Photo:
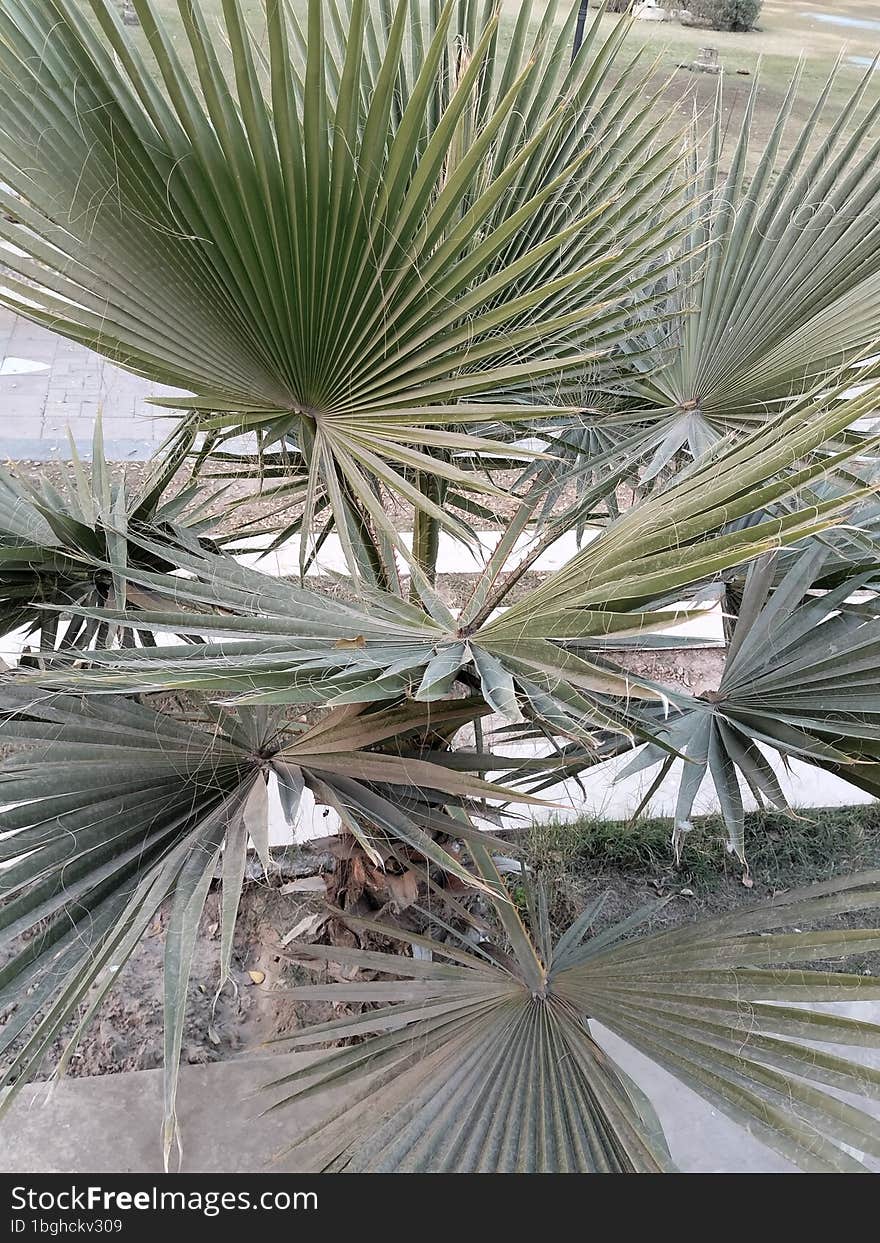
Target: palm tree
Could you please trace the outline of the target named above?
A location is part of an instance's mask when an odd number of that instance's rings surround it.
[[[202,526],[198,479],[193,530],[162,482],[132,514],[121,492],[108,500],[99,459],[73,510],[43,491],[0,505],[0,556],[21,590],[3,628],[63,610],[74,631],[0,686],[4,746],[0,934],[10,953],[0,974],[9,1099],[64,1034],[69,1050],[159,910],[167,903],[165,1161],[177,1138],[175,1099],[186,990],[200,914],[214,878],[222,885],[221,983],[226,980],[248,845],[270,866],[266,805],[272,784],[292,825],[305,790],[337,814],[354,859],[409,883],[447,909],[424,929],[336,910],[337,921],[403,945],[403,954],[301,944],[292,955],[345,962],[384,977],[310,988],[302,997],[379,1005],[297,1034],[298,1045],[360,1039],[322,1053],[315,1083],[289,1080],[298,1098],[333,1078],[347,1095],[317,1130],[319,1168],[658,1170],[671,1165],[651,1104],[596,1043],[592,1019],[606,1024],[806,1169],[859,1169],[852,1152],[880,1149],[877,1121],[813,1085],[876,1092],[875,1073],[799,1041],[876,1044],[876,1026],[804,1012],[791,1002],[876,997],[872,979],[792,966],[874,950],[877,929],[776,932],[877,906],[877,877],[846,878],[712,924],[632,938],[638,919],[601,932],[593,909],[554,939],[544,894],[524,876],[525,916],[499,875],[495,855],[517,853],[510,812],[602,751],[646,742],[650,760],[678,755],[669,691],[623,669],[614,646],[663,644],[669,604],[781,547],[828,539],[872,500],[848,425],[873,409],[870,389],[843,403],[855,358],[869,383],[879,367],[866,358],[876,279],[856,204],[874,201],[873,152],[822,157],[847,184],[831,194],[850,222],[819,231],[779,225],[768,163],[758,178],[761,206],[737,215],[745,138],[724,190],[712,155],[701,192],[688,135],[656,132],[654,69],[627,51],[627,22],[578,29],[582,5],[525,2],[505,29],[496,0],[371,5],[362,0],[265,0],[263,29],[250,28],[239,0],[221,0],[226,46],[218,49],[197,0],[182,0],[176,41],[149,0],[131,0],[141,28],[128,30],[110,1],[8,0],[0,14],[0,193],[0,238],[12,244],[2,302],[144,376],[191,393],[169,447],[175,468],[194,450],[197,471],[266,472],[277,501],[296,502],[302,572],[331,530],[339,537],[350,573],[335,594],[246,568]],[[673,457],[669,387],[713,368],[727,378],[700,407],[705,421],[745,413],[739,439],[705,436],[698,462],[627,509],[615,493],[644,455],[644,426]],[[574,499],[559,496],[558,430],[584,414],[576,396],[587,382],[639,408],[636,435],[588,443]],[[460,609],[445,600],[435,572],[441,530],[466,544],[502,497],[514,515]],[[524,577],[541,552],[573,530],[596,536],[534,589]],[[527,762],[485,744],[484,718],[548,745]],[[834,735],[835,765],[871,759],[872,707],[863,725]],[[745,326],[729,340],[710,327],[721,315],[744,325],[754,303],[773,320],[755,344]],[[38,592],[49,567],[113,589]],[[773,274],[793,267],[805,306],[789,314]],[[847,670],[860,687],[865,674],[846,608]],[[413,513],[412,548],[387,508],[390,496]],[[817,166],[799,185],[815,196],[830,193]],[[778,726],[788,708],[786,694],[760,705]],[[852,586],[845,572],[825,608],[844,605]],[[773,236],[770,250],[748,224],[755,212]],[[813,740],[816,713],[806,696],[802,733]],[[276,515],[266,526],[276,540],[292,523]],[[839,263],[816,257],[840,241]],[[750,585],[740,624],[753,624]],[[522,441],[537,428],[547,451]]]
[[[725,667],[718,688],[698,698],[680,696],[670,722],[661,726],[666,742],[687,757],[675,813],[677,832],[688,827],[699,788],[708,770],[717,792],[733,850],[745,860],[743,837],[744,812],[738,772],[757,801],[788,810],[787,798],[764,752],[768,747],[782,756],[812,763],[875,795],[880,791],[878,705],[872,696],[875,679],[873,660],[880,633],[880,619],[873,593],[859,603],[859,592],[874,581],[877,569],[870,567],[815,592],[829,565],[829,549],[815,541],[776,583],[774,556],[752,563],[747,574],[739,615],[728,647]],[[649,746],[621,775],[660,763],[663,777],[671,768],[670,754]]]
[[[880,202],[880,149],[874,136],[880,103],[871,91],[871,70],[862,77],[841,108],[833,108],[829,100],[841,74],[838,64],[786,151],[793,110],[802,98],[802,65],[795,74],[764,149],[755,151],[754,120],[761,89],[759,77],[752,84],[738,136],[729,152],[723,151],[727,124],[721,78],[707,138],[700,136],[697,119],[685,156],[689,227],[678,245],[678,269],[665,279],[668,315],[653,318],[626,348],[642,378],[593,397],[587,423],[632,443],[628,448],[647,460],[640,473],[645,484],[682,460],[697,459],[725,436],[747,434],[841,363],[875,353],[880,306],[880,254],[876,208]],[[850,374],[853,388],[862,378],[855,368]]]

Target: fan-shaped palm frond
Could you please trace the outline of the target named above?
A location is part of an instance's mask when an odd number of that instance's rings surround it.
[[[880,590],[880,504],[875,493],[852,509],[845,523],[804,541],[793,544],[779,551],[774,562],[774,587],[779,583],[795,562],[818,543],[825,549],[825,558],[818,567],[812,585],[815,590],[834,587],[859,575],[866,575],[865,589]],[[744,567],[736,567],[722,576],[725,621],[731,632],[741,609],[747,571]],[[803,495],[803,499],[821,502],[849,491],[853,483],[830,478],[818,478]],[[871,459],[865,482],[876,489],[877,485],[875,460]],[[863,475],[863,470],[854,471],[856,477]],[[745,521],[752,522],[756,516],[751,516]]]
[[[816,1046],[829,1043],[877,1048],[880,1026],[805,1009],[797,1004],[807,1000],[873,1000],[880,995],[875,979],[795,965],[877,950],[879,930],[839,928],[793,935],[775,930],[835,919],[840,913],[875,909],[880,901],[877,873],[837,880],[704,923],[628,939],[656,907],[591,936],[601,902],[592,904],[553,947],[540,901],[530,930],[521,923],[488,853],[478,849],[474,859],[484,880],[494,884],[508,946],[433,941],[379,924],[350,920],[353,930],[363,927],[420,947],[419,958],[309,945],[295,946],[296,955],[317,965],[330,957],[381,975],[368,982],[319,984],[291,989],[296,999],[376,1005],[371,1009],[304,1029],[284,1042],[301,1049],[357,1036],[357,1043],[332,1048],[270,1086],[280,1097],[273,1108],[314,1096],[330,1085],[345,1089],[343,1100],[303,1134],[291,1154],[298,1168],[361,1171],[497,1172],[655,1172],[673,1168],[659,1125],[644,1096],[605,1052],[591,1022],[602,1023],[794,1163],[809,1171],[865,1171],[858,1154],[880,1157],[880,1123],[824,1089],[844,1089],[875,1101],[880,1093],[880,1072]]]
[[[476,480],[453,456],[493,446],[476,428],[522,420],[528,391],[536,378],[569,374],[606,353],[622,338],[646,265],[662,262],[677,202],[659,216],[654,193],[677,161],[672,138],[655,149],[648,68],[617,64],[627,22],[601,42],[596,24],[572,64],[569,37],[575,9],[557,26],[557,3],[544,4],[537,36],[530,34],[533,3],[523,5],[505,54],[498,39],[499,5],[452,0],[424,11],[407,0],[374,12],[366,0],[310,0],[304,32],[282,0],[265,0],[267,53],[244,20],[239,0],[222,0],[229,64],[214,49],[198,0],[178,0],[190,69],[150,0],[133,0],[152,59],[147,60],[108,0],[89,0],[94,22],[71,0],[9,0],[0,16],[0,174],[21,198],[0,194],[16,218],[0,221],[0,235],[14,243],[4,304],[100,351],[140,375],[193,392],[186,427],[224,436],[255,429],[264,447],[279,442],[308,465],[307,532],[319,497],[330,506],[353,572],[371,572],[372,526],[393,543],[398,538],[376,495],[385,486],[464,538],[467,529],[412,480],[420,472],[467,490]]]
[[[824,581],[829,550],[816,543],[791,566],[776,586],[774,558],[757,561],[750,568],[719,688],[697,698],[675,694],[671,701],[683,715],[675,716],[661,730],[666,741],[686,756],[675,813],[676,833],[687,827],[703,779],[709,772],[718,795],[732,847],[743,857],[743,805],[740,776],[758,801],[784,809],[789,805],[764,749],[817,765],[880,797],[880,696],[876,693],[880,663],[880,608],[871,592],[861,604],[852,597],[876,578],[876,568],[846,579],[829,589],[813,590]],[[669,756],[648,746],[621,775],[662,764],[661,777],[669,770]]]
[[[165,958],[166,1038],[166,1159],[174,1133],[174,1098],[190,963],[205,898],[215,874],[222,880],[221,988],[229,974],[236,917],[249,842],[270,869],[267,782],[274,776],[287,822],[294,827],[303,790],[337,811],[345,828],[377,862],[394,859],[401,849],[474,883],[456,856],[436,840],[491,839],[470,826],[469,813],[488,799],[508,799],[508,792],[447,763],[446,738],[485,710],[480,702],[461,700],[443,704],[407,705],[392,713],[351,708],[327,715],[311,728],[261,708],[229,711],[202,704],[194,721],[117,697],[91,701],[33,691],[19,682],[5,683],[0,694],[0,725],[6,757],[0,767],[0,897],[0,942],[10,950],[0,971],[0,1006],[14,1008],[0,1037],[6,1068],[3,1083],[21,1085],[41,1064],[72,1018],[78,1018],[68,1054],[164,903],[170,902]]]
[[[191,637],[186,647],[160,641],[149,649],[115,648],[88,651],[86,663],[78,652],[62,652],[49,670],[35,670],[32,676],[42,686],[62,687],[88,694],[180,689],[199,690],[247,704],[318,704],[324,706],[377,702],[395,704],[403,696],[428,705],[446,700],[457,689],[481,694],[486,705],[511,720],[521,720],[521,708],[551,715],[560,726],[582,738],[598,727],[627,729],[626,698],[656,697],[645,684],[599,662],[589,662],[533,635],[517,644],[505,637],[497,646],[476,627],[471,633],[437,596],[429,598],[430,613],[393,595],[376,592],[358,601],[347,601],[260,574],[223,556],[179,552],[174,557],[188,577],[131,570],[131,581],[167,596],[170,611],[121,612],[110,609],[82,609],[83,616],[99,622]],[[669,616],[631,614],[608,623],[624,629],[647,628],[669,622]],[[482,758],[488,767],[504,767],[504,760],[487,756]],[[485,574],[489,582],[494,572],[491,563]]]
[[[820,474],[793,497],[783,498],[777,503],[775,512],[794,512],[799,506],[822,505],[835,498],[841,499],[851,494],[853,487],[863,486],[868,493],[863,500],[855,504],[839,524],[777,549],[773,562],[773,587],[777,586],[795,563],[807,552],[820,546],[825,549],[825,557],[812,584],[814,590],[832,588],[859,575],[865,575],[864,590],[880,590],[880,503],[877,498],[878,481],[875,457],[858,455],[841,473]],[[739,564],[706,581],[698,588],[687,593],[694,603],[720,602],[726,639],[730,639],[742,606],[742,600],[749,564]],[[727,530],[732,533],[757,525],[766,520],[767,512],[756,511],[728,524]],[[655,608],[667,607],[681,598],[678,593],[668,593],[652,602]]]
[[[829,100],[838,75],[833,72],[800,131],[789,141],[792,112],[800,97],[801,68],[796,72],[753,174],[749,172],[755,113],[762,86],[754,80],[739,135],[722,174],[723,138],[728,124],[720,87],[705,151],[700,158],[697,135],[687,157],[689,175],[684,192],[689,201],[689,229],[681,249],[675,290],[669,294],[670,319],[645,325],[633,363],[647,375],[629,387],[623,407],[595,420],[617,435],[642,427],[642,451],[653,455],[643,477],[648,481],[674,462],[681,449],[698,458],[720,438],[760,428],[779,407],[810,388],[847,358],[857,358],[876,340],[880,311],[880,141],[876,136],[880,102],[873,90],[873,64],[840,110],[833,114]],[[855,391],[861,377],[854,370],[850,382]]]

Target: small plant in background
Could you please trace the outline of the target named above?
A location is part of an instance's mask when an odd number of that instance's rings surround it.
[[[738,32],[745,32],[755,29],[762,9],[762,0],[688,0],[686,7],[691,19],[715,30]]]
[[[746,195],[749,111],[724,178],[720,98],[704,155],[695,133],[657,132],[653,68],[628,52],[629,21],[581,23],[581,4],[523,3],[511,19],[494,0],[369,5],[363,0],[266,1],[258,30],[236,0],[223,0],[222,55],[197,0],[181,0],[175,41],[150,0],[131,0],[140,28],[128,31],[112,1],[8,0],[0,14],[0,170],[6,306],[191,397],[152,480],[133,506],[109,484],[99,447],[70,500],[4,477],[0,494],[0,622],[41,633],[41,655],[0,683],[3,767],[0,1003],[13,1011],[3,1037],[10,1100],[63,1036],[66,1058],[160,908],[167,908],[165,1162],[177,1143],[176,1090],[186,992],[199,921],[211,884],[221,883],[221,984],[226,981],[248,848],[270,869],[268,802],[276,796],[293,834],[307,798],[336,813],[340,863],[321,943],[288,945],[291,960],[344,965],[347,982],[298,987],[293,995],[355,1008],[292,1037],[295,1047],[333,1044],[286,1086],[297,1100],[333,1081],[345,1094],[316,1124],[309,1160],[319,1169],[665,1171],[672,1163],[651,1103],[600,1047],[592,1021],[606,1025],[805,1169],[863,1169],[851,1151],[880,1154],[878,1122],[822,1088],[876,1093],[876,1072],[801,1043],[877,1044],[880,1027],[794,1008],[795,1001],[875,999],[872,979],[799,966],[877,950],[878,929],[794,930],[878,907],[877,874],[842,878],[708,924],[634,937],[651,912],[597,932],[594,906],[553,937],[549,897],[521,859],[517,827],[552,786],[585,779],[596,761],[643,746],[635,763],[662,767],[685,755],[684,799],[708,768],[723,798],[732,845],[743,854],[738,777],[779,805],[761,748],[765,743],[876,788],[874,470],[875,443],[850,427],[875,409],[878,167],[861,106],[868,76],[809,156],[825,96],[775,176],[795,83]],[[620,650],[667,646],[669,623],[692,619],[709,589],[739,602],[721,688],[697,701],[626,669]],[[455,608],[437,575],[441,537],[480,548],[476,522],[503,504],[513,516]],[[218,471],[268,484],[272,504],[243,530],[215,536],[206,484]],[[299,580],[276,579],[235,559],[235,540],[258,529],[271,548],[297,534]],[[333,592],[304,579],[331,533],[338,537],[348,574]],[[526,577],[540,555],[574,532],[577,551],[536,585]],[[185,464],[193,479],[169,500]],[[790,196],[811,208],[800,225]]]
[[[173,565],[163,555],[163,546],[198,549],[218,546],[205,535],[216,523],[216,507],[223,490],[212,493],[191,483],[169,496],[168,490],[186,457],[185,444],[159,461],[133,496],[126,496],[124,485],[114,482],[104,451],[101,418],[96,419],[90,465],[82,464],[71,437],[72,485],[61,493],[42,479],[26,479],[0,467],[0,629],[4,636],[20,630],[25,641],[37,644],[29,658],[64,647],[77,650],[106,645],[110,626],[96,617],[87,618],[79,610],[85,607],[146,607],[160,603],[155,594],[131,587],[126,576],[133,567],[169,571]],[[153,636],[134,630],[123,641],[151,642]]]

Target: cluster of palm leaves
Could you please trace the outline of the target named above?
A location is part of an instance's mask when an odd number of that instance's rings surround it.
[[[754,153],[753,120],[762,85],[757,78],[750,92],[737,140],[730,151],[721,147],[726,128],[720,83],[708,140],[702,143],[697,121],[686,155],[687,227],[677,241],[678,262],[673,281],[665,278],[667,314],[658,322],[653,314],[627,346],[637,376],[630,383],[591,393],[587,413],[574,423],[562,421],[557,434],[568,457],[577,460],[584,429],[634,447],[646,461],[642,474],[644,483],[679,463],[683,454],[696,459],[725,436],[749,434],[796,395],[875,342],[880,314],[880,253],[878,249],[876,205],[880,189],[880,146],[876,137],[880,100],[870,96],[870,76],[861,80],[841,107],[828,104],[839,76],[833,73],[786,153],[783,144],[801,95],[802,65],[794,76],[771,132],[760,153]],[[656,367],[657,353],[667,354],[666,366]]]
[[[734,850],[744,859],[744,808],[738,773],[758,803],[788,810],[787,798],[764,752],[768,747],[782,756],[808,761],[875,795],[880,794],[880,722],[880,701],[876,697],[876,664],[880,634],[880,609],[873,591],[862,601],[858,597],[872,573],[850,576],[836,586],[811,591],[827,558],[827,550],[816,542],[776,581],[775,557],[760,559],[749,567],[739,615],[727,649],[725,666],[717,689],[698,697],[676,696],[676,714],[658,726],[668,746],[685,757],[675,812],[676,832],[689,828],[693,806],[706,772],[710,770]],[[661,762],[660,781],[667,775],[675,757],[651,744],[623,772],[635,772]]]
[[[213,544],[208,540],[214,497],[190,483],[169,496],[168,490],[185,457],[179,450],[156,464],[133,496],[127,496],[123,482],[114,481],[104,453],[101,417],[96,420],[89,467],[83,465],[71,437],[73,485],[61,493],[46,480],[17,475],[0,466],[0,628],[4,637],[17,632],[23,643],[35,640],[37,652],[105,646],[109,631],[107,623],[83,615],[84,607],[137,607],[157,602],[156,597],[132,592],[127,576],[133,566],[172,569],[158,544],[195,549]],[[127,641],[151,642],[149,632],[127,631]],[[157,545],[157,553],[148,553],[138,541],[150,537]]]
[[[416,887],[407,915],[334,909],[345,944],[292,946],[292,958],[347,965],[365,977],[294,992],[349,1008],[339,1018],[296,1034],[295,1046],[334,1044],[291,1081],[293,1097],[346,1088],[295,1159],[323,1169],[664,1170],[673,1164],[649,1101],[603,1050],[591,1022],[606,1025],[807,1170],[864,1168],[852,1152],[880,1156],[877,1121],[814,1085],[878,1096],[877,1074],[815,1044],[876,1045],[880,1026],[808,1012],[792,1003],[875,998],[874,985],[836,970],[841,959],[877,949],[877,930],[821,926],[877,906],[878,876],[847,877],[710,924],[632,936],[653,910],[609,928],[596,907],[555,936],[543,891],[522,871],[523,915],[497,864],[518,854],[516,827],[546,789],[636,746],[636,766],[683,764],[678,833],[707,774],[714,780],[735,849],[742,851],[743,793],[786,805],[767,748],[820,766],[878,793],[878,545],[872,437],[851,427],[873,415],[880,364],[880,176],[870,73],[829,121],[834,78],[781,160],[799,84],[795,80],[755,171],[749,166],[753,96],[730,154],[719,97],[706,152],[686,126],[657,130],[658,71],[627,43],[628,22],[589,21],[570,0],[523,2],[512,17],[497,0],[264,0],[256,14],[239,0],[180,0],[174,28],[150,0],[131,0],[140,26],[124,25],[112,0],[7,0],[0,15],[0,236],[7,244],[2,303],[144,376],[192,394],[149,480],[133,500],[111,479],[97,433],[90,473],[75,459],[71,495],[0,474],[0,629],[40,634],[40,654],[0,683],[0,870],[4,1083],[16,1089],[60,1049],[63,1064],[159,911],[167,911],[165,1160],[177,1139],[175,1100],[186,991],[202,912],[212,884],[221,886],[220,988],[232,974],[236,915],[251,846],[270,873],[269,792],[294,833],[305,794],[335,814],[350,859]],[[669,646],[671,626],[691,620],[710,591],[725,601],[733,634],[719,690],[695,700],[625,668],[619,650]],[[479,525],[502,511],[505,529],[455,607],[437,570],[442,540],[479,551]],[[233,498],[219,534],[209,483],[259,481],[261,514],[237,523]],[[299,576],[276,578],[235,555],[255,533],[265,555],[296,537]],[[539,559],[574,533],[578,547],[559,569],[534,582]],[[331,538],[339,543],[347,575],[311,579]],[[530,758],[505,754],[503,738],[534,743]]]

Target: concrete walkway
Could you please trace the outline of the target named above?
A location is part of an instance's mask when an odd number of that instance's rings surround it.
[[[161,1173],[162,1071],[150,1070],[28,1086],[22,1091],[0,1128],[0,1173]],[[207,1066],[181,1068],[178,1114],[182,1132],[184,1173],[279,1173],[295,1169],[281,1155],[320,1114],[324,1107],[340,1099],[338,1088],[298,1105],[260,1116],[277,1097],[262,1090],[266,1084],[310,1061],[314,1054],[297,1053],[273,1056],[246,1056]],[[683,1173],[793,1173],[797,1169],[686,1087],[596,1022],[591,1025],[597,1040],[649,1097],[660,1119],[676,1166]],[[812,1008],[872,1022],[880,1022],[880,1003],[824,1003]],[[824,1049],[880,1070],[880,1050],[831,1046]],[[831,1090],[832,1094],[878,1117],[880,1103]],[[852,1152],[876,1173],[880,1162]]]
[[[158,1173],[162,1171],[160,1134],[162,1082],[161,1070],[64,1080],[51,1088],[38,1084],[24,1090],[0,1128],[0,1171],[11,1173]],[[259,1091],[262,1086],[304,1062],[305,1054],[255,1058],[181,1069],[179,1117],[182,1131],[183,1173],[280,1173],[294,1168],[278,1157],[319,1114],[321,1098],[259,1117],[273,1097]],[[703,1100],[603,1029],[596,1028],[601,1041],[625,1069],[648,1092],[664,1126],[674,1160],[684,1173],[794,1172],[793,1167],[706,1104]],[[327,1093],[322,1100],[338,1099],[338,1093]]]
[[[176,391],[133,377],[90,350],[70,342],[0,308],[0,460],[65,460],[70,458],[68,427],[82,456],[89,457],[95,416],[102,413],[107,458],[112,461],[149,459],[170,431],[170,421],[148,404],[148,397],[171,395]]]

